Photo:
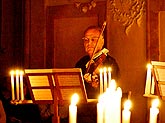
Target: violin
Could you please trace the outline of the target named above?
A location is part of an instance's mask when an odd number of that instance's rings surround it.
[[[109,50],[104,48],[104,49],[99,52],[96,54],[95,55],[95,56],[92,63],[90,65],[88,69],[88,71],[86,71],[87,73],[92,74],[97,68],[100,64],[102,64],[106,57],[108,52],[109,52]]]
[[[89,62],[88,63],[86,73],[91,73],[92,75],[92,71],[94,71],[100,63],[104,61],[105,57],[105,54],[108,52],[106,51],[110,52],[106,49],[105,48],[98,53],[96,53],[96,52],[98,45],[99,40],[101,40],[101,37],[105,28],[106,24],[106,22],[104,22],[101,29],[101,32],[98,39],[95,47],[93,51],[92,56]],[[96,58],[97,56],[97,60]]]
[[[107,54],[109,51],[109,50],[104,48],[103,50],[102,50],[98,53],[97,53],[92,61],[92,62],[88,68],[88,72],[87,70],[85,75],[84,76],[84,80],[85,78],[86,82],[91,84],[93,86],[91,87],[97,88],[99,84],[99,80],[97,74],[97,70],[99,67],[97,66],[101,65],[102,65],[102,64],[106,58]],[[89,65],[88,62],[87,65]]]

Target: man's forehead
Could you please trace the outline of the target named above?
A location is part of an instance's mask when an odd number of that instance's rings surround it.
[[[97,30],[95,29],[92,29],[88,30],[85,34],[85,36],[95,36],[96,35],[97,36],[101,33]]]

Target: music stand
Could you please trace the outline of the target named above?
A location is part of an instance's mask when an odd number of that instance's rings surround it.
[[[151,61],[151,63],[153,67],[153,75],[155,79],[156,87],[156,88],[158,95],[163,99],[161,100],[165,100],[165,62],[155,61]]]
[[[25,69],[25,74],[27,79],[27,83],[29,88],[30,94],[32,98],[33,103],[40,104],[54,104],[54,121],[59,122],[58,117],[58,105],[63,105],[67,103],[70,103],[71,96],[75,93],[77,93],[78,94],[80,98],[80,102],[85,103],[87,103],[87,97],[84,83],[83,78],[82,72],[80,68],[69,68],[61,69],[63,68],[59,69]]]

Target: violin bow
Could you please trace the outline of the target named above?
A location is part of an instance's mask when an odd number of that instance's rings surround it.
[[[90,66],[94,57],[94,55],[98,46],[98,41],[100,40],[106,25],[106,21],[105,20],[102,26],[101,31],[101,32],[98,39],[96,43],[96,45],[93,51],[92,56],[90,60],[88,65],[86,73],[87,72],[88,73]]]

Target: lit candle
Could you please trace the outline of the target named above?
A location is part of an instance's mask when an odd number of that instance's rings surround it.
[[[116,90],[116,81],[113,79],[112,79],[109,86],[109,90],[113,92]]]
[[[20,88],[21,96],[21,100],[24,100],[24,96],[23,85],[23,71],[20,71]]]
[[[103,92],[103,71],[104,70],[100,69],[100,94],[104,93]]]
[[[153,100],[152,105],[152,107],[150,109],[150,114],[149,123],[157,123],[157,116],[159,112],[159,109],[157,108],[159,104],[159,101],[160,100],[157,99]]]
[[[107,87],[107,69],[108,68],[104,67],[104,93],[106,91]]]
[[[71,101],[71,104],[69,106],[69,123],[76,123],[77,121],[77,108],[76,103],[77,105],[78,99],[79,99],[78,94],[73,94]]]
[[[116,105],[115,110],[116,108],[115,113],[115,123],[121,123],[121,101],[122,95],[122,91],[120,87],[118,87],[116,91],[116,97],[115,95],[116,99],[116,102],[115,107]]]
[[[103,123],[103,120],[104,116],[103,118],[104,114],[104,102],[103,95],[100,95],[98,100],[97,107],[97,123]]]
[[[150,94],[151,88],[151,73],[152,65],[150,64],[147,65],[147,70],[146,83],[145,90],[145,94],[148,94],[146,95]]]
[[[130,123],[131,111],[130,113],[131,102],[132,101],[128,100],[124,103],[124,108],[122,112],[122,123]]]
[[[107,89],[107,91],[105,93],[105,101],[104,116],[104,123],[115,123],[113,119],[114,119],[114,115],[113,114],[115,109],[114,108],[114,96],[109,93],[109,89]]]
[[[110,86],[111,78],[111,68],[109,66],[108,71],[108,88]]]
[[[121,123],[121,103],[122,91],[120,87],[119,86],[116,91],[116,83],[115,80],[112,80],[110,84],[110,85],[109,89],[108,87],[105,93],[105,112],[104,123]]]
[[[19,70],[16,70],[16,92],[17,100],[19,100]]]
[[[105,100],[106,98],[105,103],[105,110],[104,119],[104,123],[115,123],[115,115],[114,117],[116,110],[115,112],[116,108],[115,110],[116,105],[115,107],[116,103],[116,97],[115,93],[116,89],[116,84],[115,80],[112,80],[109,86],[109,89],[108,87],[105,93]]]
[[[154,94],[155,90],[155,83],[154,76],[152,76],[151,85],[151,94]]]
[[[13,69],[10,73],[11,77],[11,90],[12,96],[12,100],[15,100],[15,96],[14,85],[14,73]]]

